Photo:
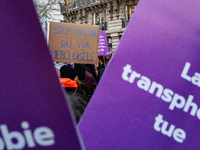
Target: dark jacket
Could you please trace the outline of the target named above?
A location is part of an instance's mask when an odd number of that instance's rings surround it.
[[[95,80],[92,74],[87,71],[85,71],[85,81],[86,85],[85,89],[84,89],[87,94],[89,97],[90,98],[94,92],[96,88],[97,84],[96,85]]]
[[[98,67],[99,72],[98,70],[98,73],[97,82],[98,84],[105,70],[105,68],[104,64],[100,65]]]
[[[96,78],[96,74],[94,65],[90,64],[86,64],[85,66],[85,70],[92,74],[94,78],[95,80]]]
[[[65,81],[64,79],[60,79],[60,83],[61,82],[63,88],[65,88],[65,90],[67,93],[67,95],[69,98],[70,103],[74,113],[75,119],[76,117],[76,122],[78,123],[89,101],[89,99],[85,91],[81,89],[78,89],[78,86],[74,84],[69,84],[70,80],[69,78],[65,78],[68,80]],[[74,82],[73,80],[70,81]]]

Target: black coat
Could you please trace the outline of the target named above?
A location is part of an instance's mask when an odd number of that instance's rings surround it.
[[[74,88],[65,88],[66,91],[70,101],[71,106],[73,110],[75,118],[76,118],[76,122],[78,123],[82,115],[83,114],[86,107],[89,101],[89,99],[85,91],[81,89],[77,89],[77,90]]]

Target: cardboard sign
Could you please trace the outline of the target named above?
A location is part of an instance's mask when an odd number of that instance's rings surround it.
[[[66,62],[75,63],[90,64],[94,64],[97,62],[98,52],[99,32],[99,26],[83,25],[76,24],[64,23],[50,22],[50,29],[49,42],[52,56],[55,62]]]
[[[194,0],[190,2],[178,0],[165,1],[155,0],[141,0],[138,5],[136,11],[131,19],[118,47],[95,92],[78,126],[87,150],[118,149],[148,150],[167,149],[165,150],[199,149],[200,145],[200,71],[200,12],[200,0]],[[187,7],[187,10],[182,8]]]
[[[109,58],[110,50],[108,46],[107,38],[106,31],[101,31],[100,29],[99,39],[98,54],[99,55],[103,55],[107,57],[108,56]]]
[[[10,150],[17,149],[29,149],[33,150],[44,149],[54,150],[75,149],[81,149],[81,148],[74,124],[58,79],[48,47],[45,39],[32,1],[19,1],[14,4],[6,0],[2,0],[0,7],[1,12],[0,17],[1,30],[0,28],[1,36],[0,45],[1,45],[0,90],[0,149],[2,150],[6,149]]]

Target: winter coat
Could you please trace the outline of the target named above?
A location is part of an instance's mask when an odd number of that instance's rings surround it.
[[[88,96],[89,95],[91,97],[95,90],[97,85],[95,82],[95,80],[92,74],[87,71],[85,71],[85,81],[86,85],[85,89],[84,89]]]
[[[76,117],[76,122],[78,123],[89,101],[89,99],[85,91],[81,89],[78,89],[78,85],[77,85],[76,81],[72,80],[68,78],[60,78],[60,82],[62,86],[63,87],[64,87],[68,97],[69,97],[70,103],[74,113],[75,119]]]
[[[97,82],[98,84],[105,70],[105,68],[104,64],[100,65],[98,67],[99,72],[98,70],[98,73]]]

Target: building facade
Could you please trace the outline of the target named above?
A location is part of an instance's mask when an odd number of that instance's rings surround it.
[[[111,49],[111,53],[113,53],[117,46],[129,20],[131,16],[135,10],[138,3],[138,0],[106,0],[102,1],[96,0],[95,1],[79,2],[77,1],[73,8],[68,11],[67,12],[64,8],[65,4],[61,4],[61,13],[64,17],[65,22],[69,22],[79,24],[98,25],[100,26],[100,30],[105,30],[106,32],[109,46]]]

